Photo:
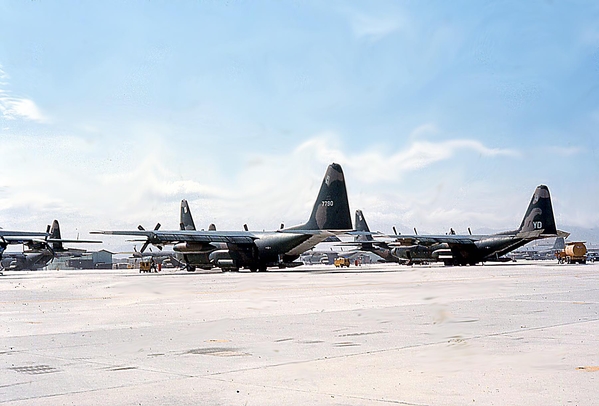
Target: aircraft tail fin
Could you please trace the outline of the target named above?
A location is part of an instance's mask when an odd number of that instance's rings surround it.
[[[60,228],[58,220],[54,219],[51,227],[49,231],[49,239],[57,240],[61,240],[61,235]],[[55,241],[57,242],[52,242],[52,248],[54,251],[58,251],[63,250],[63,243],[60,241]]]
[[[187,200],[183,199],[181,202],[180,221],[180,230],[184,231],[185,230],[196,230],[193,218]]]
[[[552,248],[552,251],[556,251],[561,250],[565,248],[565,241],[564,237],[557,237]]]
[[[355,215],[355,227],[356,231],[370,232],[370,230],[365,219],[362,210],[356,210]],[[368,242],[374,240],[372,235],[358,235],[354,238],[356,242]]]
[[[548,187],[544,185],[541,185],[536,188],[524,217],[520,226],[518,232],[523,233],[540,232],[544,235],[557,235],[557,231],[552,206],[551,199]]]
[[[342,168],[339,164],[334,163],[328,166],[328,167],[310,217],[306,224],[290,228],[297,230],[352,230],[351,218],[345,180]]]

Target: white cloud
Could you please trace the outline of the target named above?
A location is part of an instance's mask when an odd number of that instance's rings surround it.
[[[376,42],[401,29],[405,23],[402,17],[395,13],[383,16],[373,16],[361,11],[348,9],[343,11],[348,17],[350,25],[355,36],[359,39],[363,39]]]
[[[0,174],[0,226],[25,229],[39,229],[56,217],[65,225],[65,231],[76,229],[83,234],[94,229],[134,229],[138,223],[150,228],[158,221],[167,229],[178,228],[180,198],[189,199],[197,227],[205,228],[213,221],[221,231],[240,229],[245,222],[254,230],[277,228],[280,221],[289,226],[307,220],[327,165],[333,162],[341,163],[345,171],[351,208],[364,210],[370,226],[390,233],[391,225],[397,225],[404,233],[416,226],[420,232],[444,232],[450,227],[463,233],[468,226],[501,229],[516,228],[533,190],[508,194],[485,181],[477,183],[452,170],[461,162],[502,157],[519,158],[518,151],[491,147],[471,138],[434,142],[418,137],[409,138],[395,150],[374,149],[350,151],[334,133],[321,133],[302,143],[286,154],[248,153],[246,164],[232,163],[234,171],[232,176],[219,173],[220,165],[210,157],[182,161],[174,149],[179,147],[144,128],[128,144],[116,146],[100,137],[94,142],[75,137],[45,137],[32,143],[32,137],[14,136],[4,141],[4,165],[28,170]],[[127,243],[123,239],[115,238],[106,242],[121,247]],[[415,187],[413,179],[422,176],[428,181]]]
[[[34,101],[24,97],[12,96],[10,92],[6,89],[8,85],[8,81],[9,77],[0,64],[0,116],[9,120],[24,119],[42,122],[48,121],[48,119],[41,111]]]
[[[399,22],[391,19],[377,19],[365,16],[355,16],[352,20],[352,27],[355,33],[358,38],[367,38],[373,41],[377,41],[398,30],[399,28]]]
[[[407,173],[424,168],[438,162],[449,159],[460,151],[471,151],[483,156],[503,156],[518,157],[520,152],[510,149],[490,148],[475,140],[461,139],[433,142],[411,138],[411,142],[407,148],[390,153],[379,151],[366,151],[351,155],[347,155],[334,146],[330,136],[325,135],[324,137],[317,137],[303,143],[296,149],[296,153],[307,152],[318,157],[320,162],[329,162],[335,160],[346,163],[347,167],[356,168],[357,175],[365,182],[370,183],[383,182],[400,179]],[[415,131],[421,135],[421,126]]]

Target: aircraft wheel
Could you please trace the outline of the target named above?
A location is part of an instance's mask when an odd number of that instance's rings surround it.
[[[257,267],[252,266],[248,269],[250,269],[250,272],[256,272],[258,271]]]
[[[261,272],[265,272],[267,270],[267,266],[265,265],[260,265],[258,269]]]

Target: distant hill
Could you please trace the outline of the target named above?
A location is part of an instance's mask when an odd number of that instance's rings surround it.
[[[584,241],[595,244],[599,242],[599,228],[585,228],[565,225],[560,227],[560,229],[572,233],[568,239],[568,240],[573,241]]]

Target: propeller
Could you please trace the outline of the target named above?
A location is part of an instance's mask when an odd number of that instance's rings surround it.
[[[151,242],[151,238],[150,235],[143,245],[140,251],[140,253],[143,253],[148,247]],[[155,227],[154,226],[154,231],[156,231],[160,229],[161,225],[160,223],[157,223]],[[146,230],[142,227],[144,226],[139,225],[138,228],[140,231],[144,231]]]
[[[52,258],[51,262],[53,261],[56,256],[56,254],[50,243],[45,242],[44,243],[46,247],[50,252],[52,254]],[[49,225],[48,227],[50,227]]]
[[[417,230],[414,226],[414,231],[415,235],[418,235]]]
[[[144,253],[150,243],[150,240],[149,239],[147,240],[146,241],[141,248],[140,253]]]
[[[398,235],[397,231],[395,226],[392,227],[394,234],[394,235]]]
[[[284,229],[284,223],[282,223],[281,222],[280,227],[281,230]]]
[[[248,226],[247,224],[244,224],[243,227],[245,231],[249,231]]]
[[[472,234],[470,227],[468,227],[468,231],[471,236]]]

